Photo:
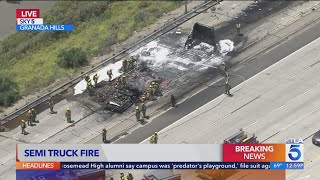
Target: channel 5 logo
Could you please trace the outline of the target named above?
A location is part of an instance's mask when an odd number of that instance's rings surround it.
[[[287,140],[286,138],[286,162],[302,162],[304,161],[303,144],[303,139],[292,138],[288,138]]]

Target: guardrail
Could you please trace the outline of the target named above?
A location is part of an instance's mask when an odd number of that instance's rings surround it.
[[[81,81],[84,77],[84,76],[93,72],[97,69],[103,66],[107,63],[123,58],[138,48],[148,43],[166,33],[170,31],[178,26],[191,19],[212,7],[223,0],[214,1],[212,0],[207,2],[206,1],[197,7],[190,11],[176,18],[172,21],[170,23],[166,24],[161,28],[151,33],[140,40],[134,43],[116,54],[113,55],[113,57],[105,59],[95,66],[94,66],[89,70],[85,72],[81,72],[81,75],[74,78],[68,82],[58,87],[53,90],[49,90],[49,92],[43,95],[23,106],[8,114],[4,115],[1,121],[1,125],[19,116],[27,111],[32,108],[48,100],[50,97],[55,95],[64,91],[68,88]]]

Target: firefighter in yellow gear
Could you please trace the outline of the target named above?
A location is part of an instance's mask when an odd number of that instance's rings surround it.
[[[121,180],[125,180],[125,176],[124,173],[120,173],[120,178]]]
[[[91,79],[88,81],[87,82],[87,88],[92,87],[93,87],[93,85]]]
[[[111,82],[113,74],[112,71],[112,69],[111,69],[107,71],[107,74],[109,78],[109,82]]]
[[[125,58],[122,62],[122,68],[123,72],[126,72],[128,67],[128,62]]]
[[[68,107],[65,114],[66,119],[67,117],[67,122],[70,123],[72,123],[71,116],[71,111]]]
[[[149,86],[150,90],[151,89],[152,96],[155,96],[158,89],[158,84],[156,82],[152,81],[150,85]]]
[[[90,79],[87,83],[87,89],[89,93],[89,96],[92,96],[93,94],[93,87],[92,82]]]
[[[128,173],[127,178],[127,180],[133,180],[134,179],[132,174],[130,173]]]
[[[27,114],[27,123],[30,127],[31,126],[33,125],[32,121],[33,123],[32,119],[33,120],[32,110],[30,109]]]
[[[129,61],[129,66],[132,70],[133,69],[135,68],[135,63],[136,65],[137,59],[133,56],[131,56],[131,59]]]
[[[155,90],[153,85],[151,83],[149,86],[150,97],[152,100],[155,95]]]
[[[137,121],[140,121],[140,113],[141,113],[140,109],[138,105],[136,105],[135,110],[136,115],[135,113]]]
[[[98,74],[96,74],[93,76],[93,80],[95,84],[95,86],[97,86],[99,77]]]
[[[156,132],[151,136],[150,140],[150,144],[157,144],[158,138],[158,133]]]
[[[25,120],[22,120],[21,122],[21,126],[22,134],[26,135],[28,133],[24,130],[26,129],[26,125]]]

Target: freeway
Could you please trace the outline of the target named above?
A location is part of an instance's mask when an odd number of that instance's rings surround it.
[[[248,79],[253,76],[289,55],[316,39],[320,36],[320,22],[318,21],[307,27],[298,33],[288,38],[287,40],[263,53],[259,56],[253,59],[244,65],[239,69],[230,72],[230,77],[229,81],[233,87],[242,83],[244,79]],[[224,87],[225,79],[222,79],[208,86],[208,87],[189,98],[183,102],[176,108],[170,109],[154,119],[150,122],[142,127],[135,130],[131,133],[124,137],[114,142],[115,143],[139,143],[150,136],[153,133],[161,130],[187,115],[212,100],[220,96],[224,91]],[[232,129],[234,131],[238,127],[232,127],[228,129]],[[262,82],[251,87],[258,87]],[[243,90],[242,93],[246,93]],[[285,91],[280,93],[286,93]],[[89,142],[93,143],[94,141]],[[248,104],[251,102],[247,102]]]
[[[291,171],[287,172],[287,179],[299,179],[316,180],[320,176],[319,172],[320,168],[320,148],[312,144],[311,139],[312,135],[320,129],[319,119],[320,113],[320,76],[318,75],[320,71],[320,38],[317,39],[308,44],[242,83],[241,83],[231,91],[235,95],[231,98],[222,95],[213,100],[179,120],[170,126],[160,131],[159,136],[159,143],[187,143],[191,144],[206,143],[222,143],[224,139],[228,137],[242,128],[247,132],[254,133],[262,143],[284,143],[286,138],[304,138],[304,152],[305,170]],[[142,143],[148,143],[147,139]]]

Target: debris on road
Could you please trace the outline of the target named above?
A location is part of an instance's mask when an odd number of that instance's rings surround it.
[[[93,90],[89,99],[101,105],[106,110],[118,113],[122,113],[134,104],[143,102],[156,100],[156,97],[162,96],[164,92],[168,91],[170,85],[176,87],[184,83],[193,78],[189,76],[182,79],[186,74],[187,76],[191,72],[201,72],[206,69],[211,68],[217,68],[223,62],[226,55],[234,49],[234,43],[230,40],[222,40],[215,44],[214,29],[206,26],[199,23],[195,23],[186,43],[188,48],[183,47],[185,37],[179,28],[174,34],[181,34],[181,36],[176,36],[177,39],[168,38],[169,34],[161,39],[153,41],[149,43],[132,53],[130,59],[124,59],[109,65],[97,72],[92,74],[90,77],[91,80],[96,73],[99,77],[97,85]],[[74,87],[75,91],[75,95],[81,94],[86,91],[86,83],[84,79]],[[113,73],[110,82],[108,73],[111,68]],[[134,67],[129,66],[131,60],[135,61]],[[160,42],[164,40],[168,42]]]

